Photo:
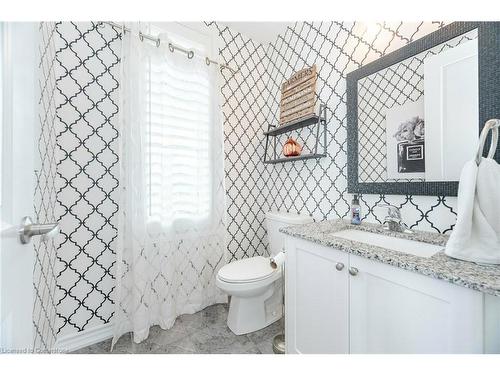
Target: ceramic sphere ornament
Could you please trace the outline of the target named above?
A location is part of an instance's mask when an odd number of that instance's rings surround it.
[[[298,156],[301,154],[302,148],[299,143],[292,138],[288,138],[283,147],[283,152],[284,156],[289,157]]]

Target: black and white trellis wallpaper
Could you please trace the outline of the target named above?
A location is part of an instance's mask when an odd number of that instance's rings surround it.
[[[239,71],[235,75],[226,69],[221,70],[224,78],[221,89],[223,100],[226,202],[227,218],[227,247],[229,260],[239,259],[263,254],[267,246],[266,233],[263,214],[267,208],[266,168],[262,160],[264,154],[263,131],[266,120],[266,113],[269,109],[263,95],[266,83],[266,50],[262,45],[220,24],[208,23],[207,25],[216,29],[220,38],[220,59]]]
[[[351,197],[347,193],[346,168],[346,73],[440,27],[442,23],[420,23],[378,24],[373,29],[359,23],[324,22],[320,23],[296,23],[269,45],[262,45],[218,23],[205,24],[217,32],[220,40],[219,59],[239,70],[235,75],[224,69],[221,93],[223,98],[228,246],[229,261],[267,253],[265,211],[282,210],[310,214],[317,220],[330,219],[347,216]],[[116,151],[118,108],[117,104],[120,34],[112,28],[99,26],[95,23],[57,23],[55,29],[56,125],[55,130],[57,175],[55,179],[57,200],[55,216],[60,222],[62,234],[56,244],[57,252],[57,308],[56,335],[63,336],[110,322],[113,314],[113,298],[117,202],[115,198],[119,180]],[[269,122],[276,123],[278,118],[279,90],[281,83],[293,72],[313,63],[318,65],[318,99],[328,107],[328,156],[322,159],[272,165],[263,165],[264,143],[263,133]],[[400,206],[407,224],[420,229],[443,232],[449,231],[455,220],[455,199],[446,197],[363,195],[361,199],[364,219],[379,222],[385,213],[375,208],[376,203],[386,202]]]
[[[118,133],[114,125],[118,114],[117,98],[120,37],[114,29],[102,27],[95,23],[64,23],[56,24],[56,63],[57,91],[56,95],[57,113],[56,129],[57,143],[56,157],[57,163],[57,210],[62,234],[57,245],[58,292],[57,297],[57,323],[58,335],[64,335],[109,322],[113,314],[112,294],[115,283],[113,272],[115,260],[114,242],[117,234],[114,220],[117,209],[115,194],[118,185],[117,166],[118,158],[115,150]]]
[[[348,216],[351,197],[347,192],[346,117],[346,73],[427,34],[443,26],[443,23],[382,23],[369,27],[361,23],[324,22],[317,23],[300,22],[290,27],[271,44],[262,46],[220,24],[210,23],[207,27],[216,27],[221,39],[220,59],[239,70],[238,74],[223,73],[226,79],[222,88],[224,116],[229,243],[227,247],[232,259],[268,253],[265,232],[265,211],[280,210],[309,214],[317,220],[331,219]],[[327,140],[328,154],[326,158],[271,165],[262,164],[265,140],[262,134],[270,123],[277,124],[279,112],[280,84],[296,71],[314,63],[318,66],[318,100],[328,107],[328,129]],[[364,195],[361,199],[364,220],[380,222],[386,212],[374,207],[380,203],[389,203],[399,206],[407,223],[414,228],[439,232],[449,232],[456,218],[456,199],[447,197]]]
[[[38,70],[39,100],[38,104],[39,124],[37,143],[36,183],[34,193],[34,204],[35,222],[55,222],[56,191],[55,187],[56,169],[55,151],[56,147],[55,120],[56,115],[55,100],[56,80],[54,68],[55,60],[55,50],[54,39],[56,27],[53,22],[41,22],[39,26],[39,63]],[[57,338],[56,317],[56,285],[57,277],[55,268],[56,262],[56,247],[53,240],[44,241],[37,235],[33,240],[35,258],[33,273],[34,298],[33,309],[33,349],[39,352],[49,352],[53,349]]]
[[[279,86],[284,79],[303,66],[317,63],[319,72],[318,83],[318,99],[328,107],[328,157],[322,159],[268,166],[269,208],[274,209],[283,209],[309,213],[317,220],[348,216],[351,197],[347,192],[346,117],[346,74],[352,70],[427,34],[443,26],[443,23],[384,23],[374,24],[329,22],[313,23],[296,23],[267,50],[269,80],[267,84],[266,101],[271,107],[267,117],[268,121],[276,121],[278,112]],[[435,197],[366,195],[361,198],[364,219],[380,223],[385,214],[384,210],[374,207],[379,203],[390,203],[400,207],[405,221],[412,227],[424,230],[448,232],[455,221],[455,198]]]

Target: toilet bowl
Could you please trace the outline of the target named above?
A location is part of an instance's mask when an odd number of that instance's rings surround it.
[[[231,262],[220,269],[216,278],[216,284],[223,291],[231,296],[227,324],[231,331],[238,335],[244,334],[262,329],[281,318],[282,314],[282,275],[280,269],[273,269],[270,265],[269,257],[256,256]],[[279,232],[280,228],[292,225],[309,223],[313,221],[309,216],[288,213],[268,212],[266,216],[266,225],[269,242],[270,255],[275,255],[284,249],[284,235]]]

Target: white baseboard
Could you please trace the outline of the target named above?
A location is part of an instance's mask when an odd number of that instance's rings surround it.
[[[113,337],[113,327],[112,323],[107,323],[101,325],[89,328],[79,332],[63,336],[57,339],[56,344],[56,348],[61,351],[67,352],[71,352],[82,348],[108,339]]]

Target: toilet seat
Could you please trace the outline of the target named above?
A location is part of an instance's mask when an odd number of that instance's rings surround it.
[[[233,283],[237,284],[252,283],[266,279],[276,274],[276,270],[270,266],[269,259],[261,256],[255,256],[255,257],[238,260],[225,265],[218,271],[218,278],[227,283]]]
[[[241,335],[260,330],[281,318],[283,313],[283,279],[282,268],[272,269],[269,259],[262,256],[254,256],[256,257],[239,260],[228,264],[222,267],[215,278],[216,286],[230,297],[227,324],[230,330],[237,335]],[[280,232],[281,228],[292,225],[310,223],[314,220],[309,216],[280,212],[267,212],[266,217],[266,227],[269,244],[268,248],[270,253],[274,255],[282,251],[285,247],[285,235]]]

